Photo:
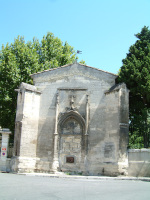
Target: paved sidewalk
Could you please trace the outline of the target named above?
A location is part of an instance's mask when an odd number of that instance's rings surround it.
[[[97,179],[104,180],[134,180],[149,181],[150,183],[150,177],[134,177],[120,176],[116,177],[102,176],[91,176],[75,175],[68,175],[62,172],[59,173],[59,172],[55,174],[41,173],[18,173],[18,175],[34,176],[48,177],[59,178],[75,179],[94,179],[99,180]]]

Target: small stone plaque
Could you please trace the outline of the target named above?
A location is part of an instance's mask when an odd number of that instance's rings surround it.
[[[104,157],[107,158],[112,158],[114,155],[114,144],[112,142],[108,143],[110,142],[106,143],[105,142],[104,153]]]
[[[74,157],[66,157],[66,163],[74,163]]]

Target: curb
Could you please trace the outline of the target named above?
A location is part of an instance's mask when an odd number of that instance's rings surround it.
[[[93,180],[91,179],[96,180],[127,180],[142,181],[146,181],[150,182],[150,177],[125,177],[121,176],[115,177],[99,176],[84,176],[80,175],[82,176],[74,175],[58,174],[54,174],[38,173],[17,173],[17,175],[33,176],[43,177],[56,178],[74,179],[88,179]]]

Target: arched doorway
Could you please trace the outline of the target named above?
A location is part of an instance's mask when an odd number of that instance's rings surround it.
[[[68,112],[67,112],[63,115],[62,116],[58,124],[59,140],[59,161],[60,171],[73,171],[71,172],[78,171],[82,171],[82,167],[84,150],[84,139],[85,125],[85,121],[81,115],[76,111],[70,111]]]

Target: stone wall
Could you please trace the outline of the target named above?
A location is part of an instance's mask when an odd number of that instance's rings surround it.
[[[14,170],[19,171],[35,171],[39,172],[72,171],[83,172],[84,174],[97,175],[111,175],[126,174],[126,169],[128,164],[127,159],[128,109],[128,91],[125,84],[115,85],[116,75],[76,63],[52,70],[49,70],[32,75],[34,86],[22,83],[18,93],[18,103],[16,121],[15,139],[14,162]],[[75,131],[68,127],[67,120],[70,120],[69,123],[74,123]],[[67,139],[70,144],[67,152],[66,148],[68,144]],[[71,161],[66,162],[67,158]]]
[[[128,170],[128,176],[143,177],[150,177],[150,149],[130,149],[128,152],[129,167]]]
[[[115,90],[113,89],[106,94],[106,93],[111,87],[115,85],[115,80],[116,76],[110,73],[106,73],[99,70],[75,64],[67,67],[36,74],[32,76],[36,87],[42,92],[41,97],[39,127],[37,147],[37,156],[39,160],[37,164],[37,170],[41,171],[44,161],[45,165],[43,171],[52,169],[54,150],[54,137],[56,117],[56,101],[57,95],[59,96],[58,115],[58,121],[70,106],[70,97],[74,95],[74,104],[75,108],[84,119],[86,122],[88,119],[88,126],[86,139],[84,139],[83,143],[87,143],[87,151],[83,150],[81,153],[81,160],[76,159],[76,166],[80,166],[81,170],[88,174],[109,174],[113,175],[124,172],[126,169],[119,169],[119,167],[124,161],[123,165],[127,167],[126,158],[127,156],[125,147],[127,147],[126,131],[129,127],[123,127],[124,133],[122,130],[119,123],[125,123],[122,119],[120,113],[128,109],[128,92],[125,86],[120,86]],[[88,110],[89,114],[86,120],[86,96],[89,95]],[[124,146],[121,150],[120,145],[122,136],[125,140]],[[79,167],[74,168],[74,164],[70,164],[70,170],[72,165],[73,169],[78,170]],[[127,103],[127,107],[121,110],[121,106]],[[64,158],[69,155],[67,152]],[[124,158],[122,161],[122,156],[124,153]],[[57,145],[59,145],[59,136],[58,141]],[[58,152],[58,156],[60,156],[60,152]],[[60,158],[57,159],[60,163]],[[55,149],[60,150],[59,147]],[[119,92],[121,89],[121,95]],[[118,165],[118,159],[120,163]]]
[[[139,177],[150,177],[150,149],[129,149],[128,152],[128,159],[129,163],[128,170],[128,176]],[[13,159],[7,158],[6,162],[4,163],[0,158],[0,171],[10,172],[11,170],[11,166],[13,163]],[[107,151],[111,150],[110,145],[108,149],[106,146],[107,150],[105,154],[105,155],[107,159]],[[69,170],[70,164],[68,164],[68,172]],[[27,160],[26,165],[28,165],[28,161]],[[78,141],[77,142],[79,145]],[[80,149],[75,149],[78,150]]]
[[[22,83],[18,91],[17,109],[16,118],[15,130],[14,155],[12,165],[12,170],[15,171],[27,171],[34,171],[35,166],[36,162],[36,153],[37,143],[38,125],[39,113],[40,97],[40,93],[36,90],[35,86],[30,85],[28,84]]]

